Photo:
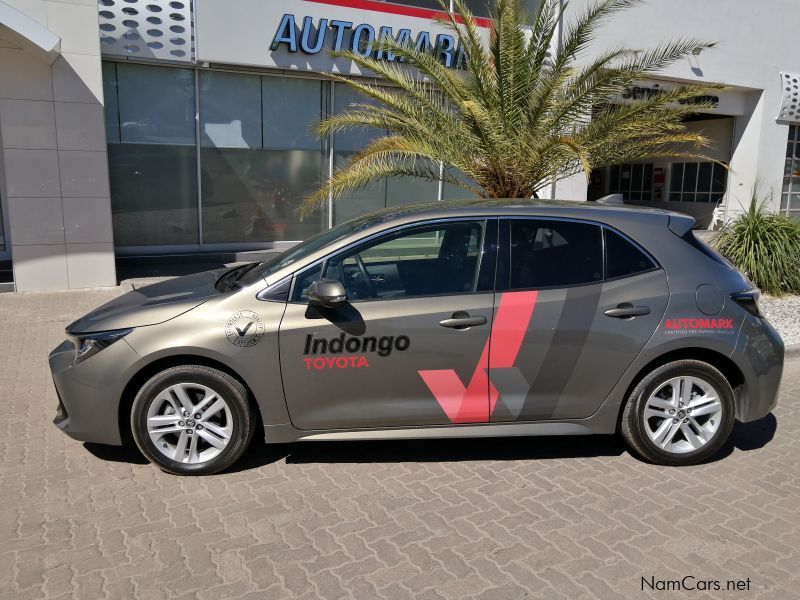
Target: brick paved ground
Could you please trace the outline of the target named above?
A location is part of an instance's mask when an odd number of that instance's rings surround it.
[[[62,435],[50,424],[56,401],[46,367],[46,353],[62,339],[64,324],[117,292],[99,291],[54,294],[0,295],[0,557],[0,598],[45,598],[315,598],[640,598],[641,576],[669,579],[689,575],[710,579],[752,578],[751,592],[717,593],[716,598],[795,598],[800,585],[800,360],[789,363],[775,417],[737,428],[732,442],[718,461],[694,468],[670,469],[646,465],[631,457],[614,438],[529,439],[347,444],[311,444],[272,448],[256,445],[235,472],[207,478],[178,478],[161,473],[133,453],[85,446]],[[703,594],[659,592],[654,598],[699,598]]]

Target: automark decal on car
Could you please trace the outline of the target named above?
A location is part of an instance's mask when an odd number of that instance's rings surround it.
[[[685,334],[730,334],[735,332],[735,328],[734,319],[730,318],[673,318],[671,319],[666,319],[664,326],[664,333],[668,335]]]
[[[338,337],[329,339],[315,338],[313,334],[307,334],[304,349],[304,362],[307,370],[319,370],[331,368],[357,368],[370,367],[366,354],[373,353],[382,358],[389,357],[393,351],[405,352],[410,346],[410,338],[405,335],[376,337],[372,336],[358,337],[347,336],[342,332]],[[326,356],[332,354],[338,356]]]

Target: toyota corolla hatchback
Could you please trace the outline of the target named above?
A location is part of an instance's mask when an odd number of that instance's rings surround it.
[[[55,424],[69,436],[89,442],[120,445],[132,439],[147,458],[173,474],[209,474],[228,467],[242,455],[257,428],[269,444],[293,441],[594,434],[620,433],[635,452],[650,461],[667,465],[693,464],[713,456],[730,435],[735,419],[745,422],[765,417],[775,405],[784,360],[782,339],[758,311],[758,293],[743,275],[692,235],[692,218],[663,211],[557,202],[433,203],[374,213],[328,230],[267,261],[187,276],[128,292],[68,326],[68,338],[49,355],[59,401]],[[519,437],[505,443],[528,443]]]

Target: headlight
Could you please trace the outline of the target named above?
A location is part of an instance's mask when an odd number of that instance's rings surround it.
[[[115,342],[131,332],[132,328],[124,329],[84,334],[68,334],[70,339],[75,347],[76,353],[73,364],[77,364],[92,356]]]

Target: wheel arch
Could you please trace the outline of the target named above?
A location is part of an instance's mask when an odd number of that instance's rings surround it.
[[[734,396],[738,396],[740,391],[747,385],[743,372],[730,357],[711,349],[698,347],[676,349],[665,353],[653,359],[640,369],[627,387],[619,408],[617,420],[617,430],[624,412],[625,407],[629,400],[632,392],[641,380],[650,372],[665,364],[679,360],[698,360],[706,363],[718,369],[729,383],[734,392]]]
[[[156,359],[143,366],[129,379],[122,392],[118,408],[118,424],[121,440],[126,446],[134,442],[130,425],[130,416],[134,399],[138,390],[152,377],[158,373],[169,368],[178,366],[201,365],[217,369],[224,372],[239,381],[245,388],[248,394],[248,401],[256,418],[256,428],[263,427],[261,412],[251,388],[244,379],[236,371],[226,364],[213,358],[189,353],[183,353],[178,355],[164,356]]]

